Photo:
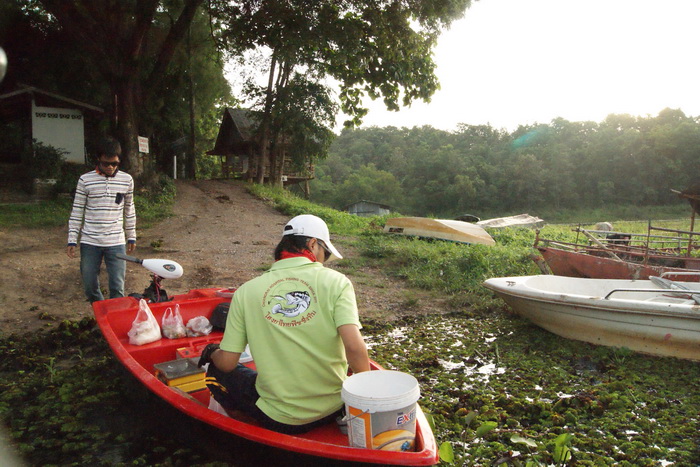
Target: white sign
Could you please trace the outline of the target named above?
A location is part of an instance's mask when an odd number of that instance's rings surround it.
[[[138,142],[139,152],[144,153],[149,153],[149,141],[147,137],[138,136]]]
[[[52,146],[66,152],[66,161],[82,164],[85,163],[85,150],[83,114],[80,110],[74,109],[43,107],[32,105],[32,137],[43,144]]]

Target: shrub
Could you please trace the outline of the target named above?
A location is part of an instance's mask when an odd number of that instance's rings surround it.
[[[29,161],[29,173],[32,178],[46,179],[47,178],[56,178],[65,162],[66,151],[42,143],[34,139],[33,142],[33,151],[25,160]]]

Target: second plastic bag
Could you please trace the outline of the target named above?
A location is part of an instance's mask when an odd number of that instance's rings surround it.
[[[172,308],[168,307],[165,312],[162,319],[162,333],[164,337],[171,339],[183,338],[187,336],[187,332],[181,315],[179,309],[179,304],[176,304],[174,313]]]

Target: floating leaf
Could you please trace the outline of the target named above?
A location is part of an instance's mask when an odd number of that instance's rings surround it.
[[[574,437],[572,434],[568,433],[561,433],[555,440],[555,445],[559,446],[562,445],[569,445]]]
[[[559,464],[567,462],[571,457],[571,452],[568,446],[555,446],[553,457],[555,462]]]
[[[477,416],[478,414],[478,412],[474,411],[472,411],[468,413],[465,418],[465,422],[466,426],[469,426]]]
[[[536,442],[530,439],[522,437],[518,435],[513,435],[510,439],[512,442],[517,443],[524,444],[531,447],[536,448],[537,446]]]
[[[440,461],[450,464],[454,463],[454,453],[453,448],[450,442],[443,442],[440,446],[438,451],[439,453]]]
[[[569,447],[574,436],[568,433],[564,433],[555,438],[555,447],[553,455],[555,462],[560,463],[564,463],[570,460],[571,456],[571,451]]]
[[[477,428],[476,433],[476,437],[482,437],[497,427],[497,423],[492,421],[489,421],[484,423]]]
[[[424,412],[424,415],[431,429],[431,430],[435,431],[435,426],[434,419],[433,415],[427,412]]]

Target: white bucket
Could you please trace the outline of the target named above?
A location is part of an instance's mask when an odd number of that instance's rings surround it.
[[[341,392],[341,396],[346,408],[349,444],[354,447],[396,451],[413,451],[415,442],[416,403],[420,396],[420,390],[417,379],[411,375],[397,371],[384,370],[380,371],[370,371],[354,374],[344,381]]]

